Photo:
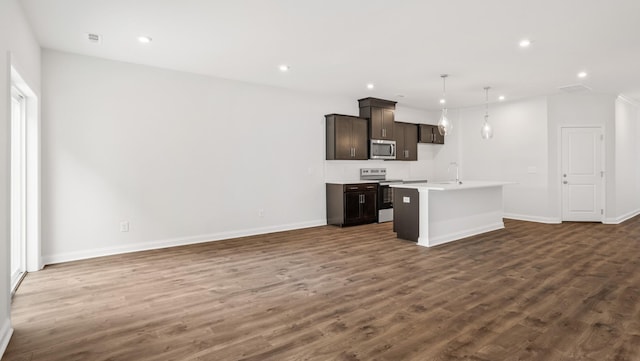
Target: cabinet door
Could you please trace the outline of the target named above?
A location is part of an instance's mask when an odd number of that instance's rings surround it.
[[[382,112],[383,108],[376,108],[372,107],[370,110],[370,120],[369,124],[370,128],[370,139],[385,139],[383,136],[383,126],[382,122],[383,118]]]
[[[361,215],[361,208],[362,192],[344,192],[344,224],[355,223],[360,221]]]
[[[361,216],[363,221],[377,221],[377,191],[372,190],[370,191],[365,191],[361,193],[364,201],[362,204],[362,211]]]
[[[395,124],[394,110],[388,109],[382,109],[382,119],[383,139],[394,139],[394,122]]]
[[[396,160],[404,160],[404,154],[405,156],[404,148],[405,150],[404,137],[404,132],[405,126],[404,128],[405,123],[395,123],[394,128],[394,136],[396,143]]]
[[[350,118],[342,117],[336,117],[335,124],[335,159],[340,159],[345,160],[354,158],[353,157],[352,135],[353,131],[353,123]]]
[[[444,144],[445,142],[445,136],[440,134],[440,133],[437,126],[434,126],[433,132],[434,134],[434,139],[433,143],[438,144]]]
[[[370,139],[390,140],[394,139],[394,110],[390,109],[371,107],[368,113],[370,116]]]
[[[354,156],[349,159],[364,160],[368,160],[368,148],[367,125],[367,119],[352,119],[352,123],[351,144],[354,149]]]
[[[403,128],[404,128],[404,158],[402,159],[409,161],[415,161],[418,159],[417,156],[418,128],[416,124],[405,124]]]
[[[433,143],[434,141],[434,136],[433,131],[434,125],[420,124],[419,127],[419,142],[422,143]]]

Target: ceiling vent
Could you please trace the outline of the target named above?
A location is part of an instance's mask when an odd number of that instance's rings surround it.
[[[101,35],[96,34],[92,33],[88,33],[87,35],[87,39],[92,43],[101,43],[102,39]]]
[[[559,87],[559,90],[563,91],[563,92],[575,94],[576,93],[583,93],[591,91],[592,89],[585,86],[581,84],[574,84],[572,85],[568,85]]]

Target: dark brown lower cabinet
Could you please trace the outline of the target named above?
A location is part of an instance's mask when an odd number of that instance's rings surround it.
[[[393,210],[394,214],[393,225],[393,229],[397,234],[398,238],[416,242],[418,241],[419,233],[419,192],[414,189],[394,188]]]
[[[327,223],[334,225],[345,226],[377,222],[377,189],[378,185],[375,183],[353,184],[342,184],[326,183],[327,212]]]

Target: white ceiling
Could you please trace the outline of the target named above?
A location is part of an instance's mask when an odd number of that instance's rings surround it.
[[[492,86],[491,99],[503,94],[510,99],[557,93],[560,86],[582,83],[595,92],[621,94],[640,101],[640,0],[261,0],[20,0],[42,47],[110,59],[293,89],[358,98],[370,96],[393,100],[415,107],[436,109],[442,93],[440,74],[448,73],[447,97],[450,108],[484,103],[484,86]],[[104,38],[101,44],[93,44],[86,39],[87,33],[98,33]],[[529,49],[518,48],[518,41],[528,37],[534,42]],[[153,42],[144,46],[135,39],[141,35],[152,36]],[[288,73],[281,73],[277,67],[284,62],[292,67]],[[577,79],[578,71],[588,71],[588,78]],[[376,84],[373,90],[365,89],[368,82]]]

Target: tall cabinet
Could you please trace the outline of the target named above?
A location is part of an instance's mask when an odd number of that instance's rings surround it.
[[[337,114],[329,114],[325,116],[326,120],[326,160],[364,160],[368,159],[367,119],[352,116]]]

